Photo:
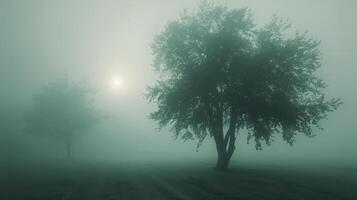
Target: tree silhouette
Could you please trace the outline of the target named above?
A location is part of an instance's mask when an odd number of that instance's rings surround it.
[[[337,99],[327,100],[322,90],[326,87],[325,83],[315,75],[315,70],[321,66],[321,58],[319,50],[319,41],[309,38],[306,33],[287,36],[290,29],[290,24],[276,16],[272,18],[271,22],[261,28],[257,28],[252,19],[252,15],[248,8],[238,9],[229,9],[225,7],[204,4],[195,12],[184,11],[178,20],[168,23],[164,30],[156,37],[152,46],[154,57],[154,68],[159,75],[159,79],[153,86],[148,88],[148,98],[150,102],[156,103],[158,107],[157,111],[151,113],[151,118],[159,123],[160,127],[170,126],[176,136],[185,139],[195,138],[199,140],[199,144],[208,136],[213,137],[215,142],[218,155],[216,169],[221,170],[226,169],[234,151],[237,134],[242,129],[247,130],[249,139],[254,138],[257,150],[262,148],[262,142],[270,144],[272,134],[280,132],[285,141],[293,145],[296,133],[302,133],[308,136],[312,136],[312,128],[322,119],[326,118],[327,113],[336,109],[341,102]]]
[[[83,133],[89,130],[100,118],[98,113],[94,109],[90,97],[90,91],[83,87],[77,85],[71,84],[66,81],[59,81],[44,87],[41,92],[33,96],[32,104],[29,110],[25,114],[26,129],[28,132],[38,136],[50,136],[60,138],[66,142],[67,157],[71,158],[72,139],[75,135]]]

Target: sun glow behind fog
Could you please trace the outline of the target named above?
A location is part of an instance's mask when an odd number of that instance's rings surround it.
[[[124,80],[121,76],[114,76],[110,79],[109,86],[110,88],[114,90],[116,90],[123,89],[125,81]]]

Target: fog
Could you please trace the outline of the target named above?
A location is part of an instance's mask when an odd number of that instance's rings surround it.
[[[152,1],[134,0],[130,1],[120,0],[97,1],[85,0],[40,1],[2,0],[0,4],[0,98],[1,127],[0,144],[0,164],[4,165],[14,162],[59,161],[66,160],[65,145],[62,141],[51,138],[40,139],[23,131],[21,117],[31,104],[33,95],[38,93],[45,85],[60,79],[65,79],[86,85],[94,90],[93,102],[97,110],[107,117],[89,131],[73,140],[72,160],[80,161],[113,162],[123,163],[144,161],[163,164],[178,163],[212,163],[212,168],[216,158],[214,142],[209,136],[198,150],[196,140],[183,141],[175,138],[168,128],[158,131],[159,125],[148,117],[157,105],[149,103],[145,96],[146,88],[154,83],[157,76],[152,68],[153,60],[151,45],[155,36],[160,33],[168,22],[175,20],[183,9],[195,9],[201,1],[183,0],[158,0]],[[215,2],[234,8],[248,7],[252,11],[254,20],[258,27],[268,22],[274,14],[289,20],[297,31],[308,31],[308,35],[321,41],[322,66],[316,73],[329,85],[325,91],[328,97],[342,98],[343,104],[335,111],[329,114],[329,118],[320,122],[324,130],[314,130],[315,137],[297,136],[295,144],[291,146],[282,140],[277,133],[271,146],[263,145],[263,150],[257,152],[253,143],[247,144],[245,131],[239,134],[236,151],[232,158],[232,164],[247,163],[262,165],[270,165],[285,164],[337,166],[357,168],[356,154],[357,150],[356,118],[357,114],[356,76],[357,50],[357,28],[355,24],[357,1],[319,0],[308,1],[276,0],[223,0]]]

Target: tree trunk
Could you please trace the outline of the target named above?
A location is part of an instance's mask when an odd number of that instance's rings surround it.
[[[66,142],[67,150],[67,157],[70,161],[71,157],[71,152],[72,146],[71,139],[72,138],[68,137]]]
[[[218,156],[215,169],[218,171],[224,171],[228,169],[229,159],[227,159],[226,154],[225,152],[218,152]]]
[[[217,149],[217,160],[215,169],[219,171],[224,171],[228,169],[229,163],[232,156],[234,152],[235,148],[234,146],[235,138],[231,140],[233,141],[228,144],[228,149],[226,145],[224,145],[219,149]]]
[[[230,160],[235,150],[236,133],[237,113],[237,109],[234,108],[236,107],[232,107],[231,110],[230,117],[230,121],[229,128],[225,136],[223,134],[223,123],[221,123],[217,124],[217,126],[216,130],[213,135],[216,144],[217,154],[218,158],[217,156],[216,170],[222,171],[227,170]]]

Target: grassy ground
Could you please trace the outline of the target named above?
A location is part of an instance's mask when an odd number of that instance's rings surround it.
[[[183,200],[194,199],[210,200],[239,199],[315,199],[349,199],[353,200],[357,199],[357,170],[344,168],[328,168],[323,166],[307,167],[275,166],[254,166],[253,164],[235,165],[227,172],[217,172],[212,169],[210,164],[203,163],[191,165],[172,163],[153,164],[147,163],[115,164],[109,165],[90,163],[73,164],[68,165],[48,164],[16,165],[1,171],[0,180],[0,200],[7,200],[79,200],[83,199],[96,200],[137,199],[179,199]]]

